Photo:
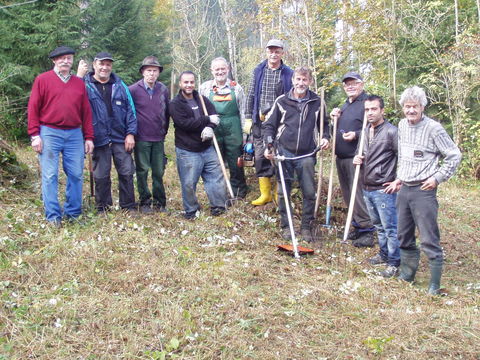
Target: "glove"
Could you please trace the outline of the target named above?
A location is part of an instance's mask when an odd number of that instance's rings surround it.
[[[250,134],[253,122],[252,119],[245,119],[244,125],[243,128],[243,132],[246,134]]]
[[[201,135],[202,142],[207,141],[212,139],[214,135],[214,132],[212,128],[210,127],[205,127],[202,132]]]
[[[214,124],[215,126],[219,125],[220,121],[220,120],[219,116],[215,114],[216,115],[209,115],[210,122]]]

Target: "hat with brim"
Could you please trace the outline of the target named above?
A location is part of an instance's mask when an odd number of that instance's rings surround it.
[[[266,48],[275,47],[284,49],[284,43],[280,40],[276,39],[272,39],[270,40],[269,40],[266,46]]]
[[[345,74],[342,79],[342,82],[344,82],[349,79],[353,79],[358,80],[363,82],[363,79],[361,75],[356,72],[349,72]]]
[[[147,56],[142,62],[141,66],[140,67],[139,71],[142,75],[143,68],[149,66],[158,67],[160,74],[163,70],[163,66],[160,65],[157,58],[154,56]]]
[[[52,59],[61,56],[70,54],[74,55],[76,51],[71,48],[66,46],[61,46],[59,47],[58,47],[51,52],[50,51],[49,58]]]
[[[114,60],[111,54],[107,52],[100,52],[96,54],[94,60],[109,60],[113,62]]]

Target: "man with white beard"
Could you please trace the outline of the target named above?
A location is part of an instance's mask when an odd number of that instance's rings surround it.
[[[208,98],[214,104],[216,111],[220,117],[220,123],[215,129],[215,134],[224,159],[228,166],[230,174],[230,181],[232,189],[235,195],[241,198],[245,197],[247,193],[247,187],[243,168],[237,165],[237,159],[242,155],[242,128],[245,120],[244,111],[245,96],[243,88],[237,83],[229,78],[230,67],[224,57],[219,57],[212,60],[211,65],[211,72],[214,79],[204,82],[199,89],[199,93]]]

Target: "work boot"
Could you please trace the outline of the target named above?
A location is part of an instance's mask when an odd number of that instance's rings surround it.
[[[271,185],[270,178],[266,177],[259,177],[258,180],[259,181],[260,197],[255,200],[251,202],[251,204],[257,206],[264,205],[267,203],[272,201],[272,196],[271,191],[272,187]]]
[[[387,262],[378,252],[376,255],[369,259],[368,258],[368,263],[371,265],[377,265],[386,264]]]
[[[359,248],[364,247],[374,247],[375,245],[375,241],[374,237],[373,232],[369,231],[370,232],[361,232],[357,240],[354,240],[353,243],[354,246]]]
[[[433,295],[438,295],[439,293],[441,276],[442,274],[443,262],[443,258],[438,259],[430,260],[429,259],[430,274],[431,274],[428,292],[428,294]]]
[[[314,237],[310,229],[308,228],[305,228],[301,229],[301,236],[303,240],[309,243],[313,242],[314,241]]]
[[[400,273],[398,278],[405,281],[409,282],[413,282],[415,278],[416,272],[418,268],[420,256],[420,250],[418,249],[408,250],[400,249],[400,257],[401,261],[400,266]]]

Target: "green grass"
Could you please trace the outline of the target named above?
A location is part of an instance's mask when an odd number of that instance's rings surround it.
[[[257,194],[250,193],[246,202],[238,203],[223,216],[212,218],[205,211],[197,221],[185,221],[181,215],[181,196],[174,162],[169,162],[165,178],[169,213],[149,216],[133,216],[114,211],[106,216],[97,216],[87,208],[84,224],[68,224],[60,230],[45,227],[33,152],[29,149],[19,149],[18,157],[29,165],[33,174],[29,189],[0,189],[0,359],[346,359],[478,359],[480,352],[480,281],[478,275],[480,269],[478,232],[480,225],[478,184],[451,182],[441,185],[439,193],[440,211],[439,219],[446,256],[443,286],[448,293],[447,297],[429,297],[425,291],[429,277],[424,256],[415,285],[380,278],[366,261],[377,250],[341,245],[335,235],[341,236],[345,213],[335,189],[334,229],[317,228],[323,240],[315,245],[316,254],[298,260],[276,250],[276,245],[281,243],[277,216],[274,207],[254,208],[247,203]],[[198,191],[204,209],[209,207],[202,187]],[[88,183],[85,183],[85,200],[88,205]],[[250,185],[256,190],[255,179],[250,175]],[[173,154],[170,137],[167,148]]]

